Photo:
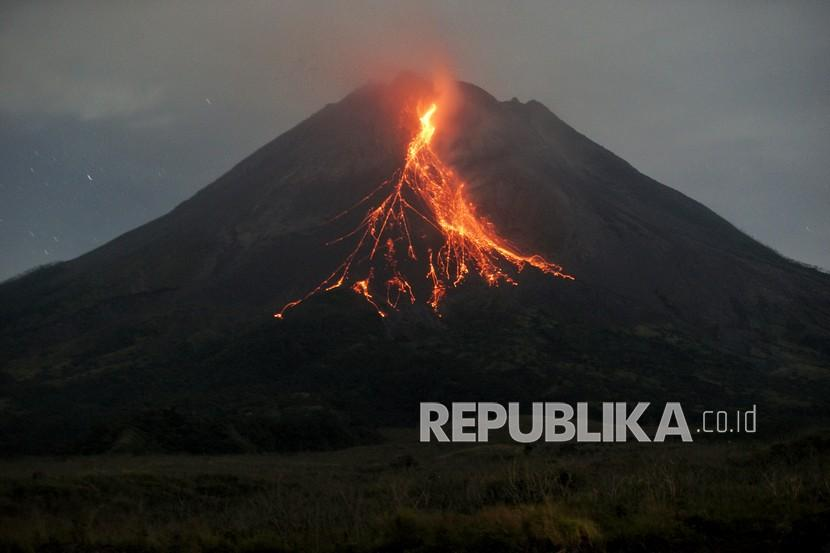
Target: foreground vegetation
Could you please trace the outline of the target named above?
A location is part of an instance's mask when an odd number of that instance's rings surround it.
[[[777,445],[719,440],[708,443],[649,445],[637,444],[541,446],[526,448],[512,444],[420,446],[411,434],[397,434],[384,444],[336,451],[287,455],[183,456],[96,456],[61,459],[33,458],[0,461],[0,549],[10,551],[545,551],[732,551],[819,550],[828,543],[826,528],[830,522],[830,439],[820,434]]]

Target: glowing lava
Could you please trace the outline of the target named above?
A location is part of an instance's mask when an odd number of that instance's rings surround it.
[[[359,203],[364,202],[391,186],[389,193],[377,206],[368,211],[357,228],[330,243],[356,237],[356,245],[332,274],[301,298],[288,303],[273,316],[281,319],[287,310],[318,293],[338,288],[350,281],[350,273],[356,265],[368,261],[370,265],[364,279],[352,281],[351,289],[366,300],[382,318],[387,315],[386,309],[397,309],[402,298],[413,304],[417,301],[414,289],[425,282],[431,292],[426,302],[437,313],[448,288],[457,286],[474,270],[491,287],[503,282],[517,284],[504,267],[509,264],[518,272],[528,265],[554,277],[575,280],[560,267],[538,255],[524,256],[513,249],[499,236],[490,222],[476,214],[474,205],[465,197],[464,182],[433,152],[431,142],[436,130],[432,120],[438,106],[434,103],[420,117],[421,129],[409,144],[403,169]],[[417,236],[425,236],[431,228],[440,240],[437,250],[425,245],[419,252],[413,240],[415,223],[426,229]],[[416,271],[421,270],[417,280],[405,277],[401,264],[406,264]],[[401,245],[406,253],[397,254]]]

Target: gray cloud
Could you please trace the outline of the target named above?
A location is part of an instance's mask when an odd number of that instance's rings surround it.
[[[58,257],[71,257],[170,208],[263,143],[368,79],[384,78],[404,67],[431,73],[441,66],[503,98],[539,99],[580,130],[657,179],[705,203],[754,236],[794,258],[830,268],[830,188],[826,174],[830,133],[830,41],[826,32],[830,8],[819,2],[762,3],[609,1],[588,2],[263,2],[190,2],[56,2],[7,4],[0,9],[0,154],[0,278]],[[92,189],[85,174],[97,174]],[[55,232],[66,246],[55,248]]]

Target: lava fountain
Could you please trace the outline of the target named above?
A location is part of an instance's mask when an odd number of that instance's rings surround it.
[[[353,209],[386,191],[387,195],[374,207],[369,210],[355,229],[328,244],[354,239],[355,246],[337,268],[326,278],[304,296],[287,303],[274,316],[281,319],[287,311],[313,295],[346,286],[365,299],[381,317],[386,317],[389,310],[397,310],[401,301],[416,302],[417,279],[428,284],[429,296],[425,301],[440,317],[439,306],[449,288],[458,286],[471,273],[476,273],[490,286],[498,286],[501,282],[516,285],[516,279],[508,272],[510,265],[518,273],[528,266],[555,277],[570,280],[575,278],[564,272],[562,267],[537,255],[523,255],[511,247],[506,240],[499,236],[491,222],[476,214],[475,207],[465,195],[465,184],[437,155],[430,145],[436,129],[432,119],[439,106],[433,102],[420,116],[420,131],[410,140],[403,168],[362,200]],[[416,225],[433,232],[439,239],[437,247],[417,247],[414,229]],[[364,278],[357,280],[352,277],[352,271],[362,262],[369,262]],[[410,275],[419,268],[421,274]],[[402,265],[408,265],[412,270],[406,270]]]

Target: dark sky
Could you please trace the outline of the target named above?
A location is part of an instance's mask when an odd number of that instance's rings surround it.
[[[210,2],[194,0],[175,2],[3,2],[0,13],[0,280],[40,264],[73,257],[167,211],[258,147],[367,80],[387,78],[402,67],[429,73],[442,67],[502,98],[538,99],[579,130],[626,159],[643,172],[707,205],[753,236],[795,259],[830,269],[830,32],[829,2],[647,2],[643,1],[571,2]]]

